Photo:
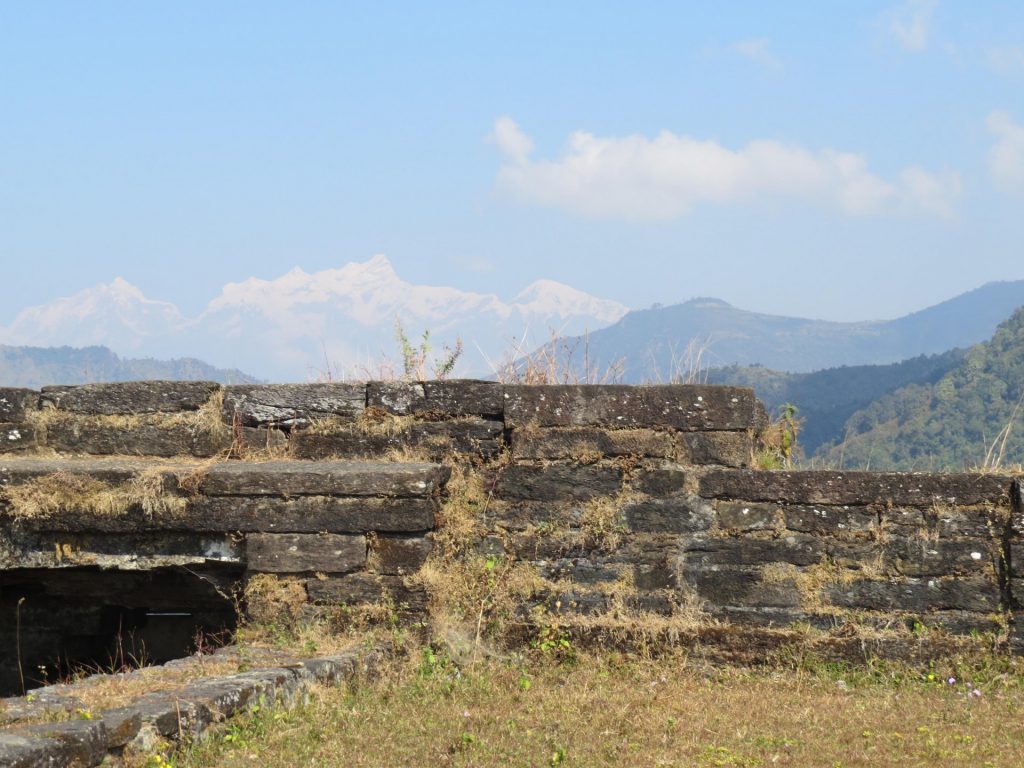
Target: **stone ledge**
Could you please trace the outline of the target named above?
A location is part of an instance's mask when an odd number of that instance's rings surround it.
[[[711,470],[700,479],[699,494],[707,498],[742,500],[752,502],[840,505],[920,506],[925,507],[944,504],[969,505],[988,503],[1004,507],[1010,506],[1012,478],[1004,476],[984,474],[928,474],[883,472],[840,472],[815,470],[793,472],[746,470]]]
[[[0,730],[0,765],[16,767],[55,765],[99,766],[111,751],[143,753],[151,750],[159,738],[177,739],[183,736],[195,739],[214,725],[254,707],[277,703],[287,706],[302,699],[301,693],[313,685],[332,685],[351,679],[358,674],[374,674],[390,653],[379,646],[366,652],[354,650],[332,656],[291,662],[285,666],[273,667],[221,677],[198,680],[175,691],[145,694],[129,705],[99,712],[91,719],[27,725],[12,725]]]

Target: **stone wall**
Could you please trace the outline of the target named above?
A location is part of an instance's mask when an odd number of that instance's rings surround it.
[[[129,570],[230,567],[251,583],[274,584],[293,601],[322,606],[379,604],[409,619],[454,605],[446,593],[472,592],[473,578],[514,595],[516,608],[503,616],[485,594],[479,611],[499,639],[532,641],[558,633],[614,642],[630,637],[726,649],[728,657],[752,661],[802,645],[828,655],[911,655],[971,644],[1024,650],[1011,616],[1024,592],[1024,530],[1020,482],[1011,476],[762,471],[751,468],[767,418],[748,389],[698,386],[511,386],[479,381],[220,386],[216,384],[153,382],[0,391],[0,608],[7,618],[26,578],[56,569]],[[292,608],[263,588],[249,606],[267,616]]]

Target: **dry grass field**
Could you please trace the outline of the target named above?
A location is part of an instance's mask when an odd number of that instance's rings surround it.
[[[679,655],[650,660],[576,654],[562,648],[520,659],[488,659],[459,667],[442,653],[422,648],[379,679],[348,688],[321,689],[306,706],[287,712],[267,709],[227,727],[203,743],[172,758],[174,766],[543,766],[822,766],[834,768],[901,766],[1024,766],[1024,674],[1011,661],[964,664],[950,661],[925,672],[881,664],[853,670],[822,665],[803,669],[742,669],[709,667]]]

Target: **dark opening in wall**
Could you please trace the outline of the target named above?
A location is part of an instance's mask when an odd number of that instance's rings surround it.
[[[89,671],[119,671],[126,668],[161,663],[193,653],[198,645],[229,640],[238,620],[234,595],[242,573],[240,567],[219,565],[203,567],[170,567],[147,571],[119,571],[85,568],[8,570],[0,572],[0,696],[20,695],[23,687],[31,689]]]

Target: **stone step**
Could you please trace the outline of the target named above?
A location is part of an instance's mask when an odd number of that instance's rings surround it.
[[[0,487],[19,484],[47,475],[84,476],[109,484],[126,483],[145,474],[166,477],[166,490],[192,490],[206,496],[318,496],[403,498],[432,496],[447,480],[451,469],[438,464],[355,461],[272,461],[257,463],[230,461],[213,464],[133,459],[53,458],[2,458],[0,462]]]

